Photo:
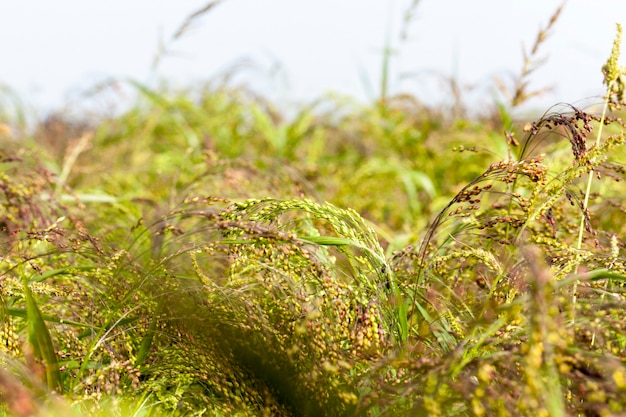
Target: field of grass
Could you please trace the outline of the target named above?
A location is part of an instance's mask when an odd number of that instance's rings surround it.
[[[323,100],[286,119],[279,108],[244,89],[210,85],[190,91],[154,91],[135,83],[140,99],[122,115],[94,120],[53,115],[30,130],[22,126],[20,116],[0,117],[0,415],[25,416],[606,416],[626,414],[626,159],[623,112],[626,71],[618,65],[620,35],[602,72],[607,90],[605,106],[596,112],[563,105],[534,120],[516,120],[510,113],[528,97],[525,72],[509,103],[502,103],[494,117],[472,118],[425,106],[412,96],[385,97],[370,106]]]

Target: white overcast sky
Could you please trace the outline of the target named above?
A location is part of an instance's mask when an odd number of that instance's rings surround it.
[[[237,82],[243,82],[275,100],[308,101],[333,91],[367,101],[378,94],[383,50],[388,34],[395,52],[391,62],[390,86],[393,92],[410,92],[427,101],[446,101],[450,96],[436,78],[453,76],[464,84],[487,86],[495,75],[505,79],[520,71],[522,60],[522,44],[530,48],[540,27],[546,24],[553,11],[562,3],[558,0],[420,0],[405,41],[399,39],[403,15],[412,0],[225,0],[195,22],[182,38],[172,43],[171,37],[186,17],[209,2],[205,0],[0,0],[0,86],[9,87],[26,103],[43,110],[66,105],[94,85],[108,78],[131,79],[153,86],[163,79],[180,86],[213,79],[237,66]],[[532,77],[534,87],[553,86],[555,91],[535,102],[538,107],[560,102],[577,102],[588,97],[602,95],[601,68],[611,50],[616,21],[626,25],[626,0],[569,0],[541,54],[549,59]],[[163,58],[155,72],[151,65],[162,41],[172,52]],[[492,97],[491,89],[484,88],[474,93]]]

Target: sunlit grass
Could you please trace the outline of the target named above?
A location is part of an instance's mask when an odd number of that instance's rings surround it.
[[[270,103],[241,88],[218,86],[191,92],[154,91],[133,83],[140,96],[137,105],[117,117],[84,123],[56,118],[64,127],[51,132],[43,123],[31,140],[16,141],[23,116],[0,121],[0,352],[0,412],[11,416],[86,415],[100,416],[387,415],[463,416],[518,415],[614,415],[626,410],[626,303],[624,125],[619,117],[624,88],[614,84],[608,95],[615,112],[607,117],[564,105],[533,121],[515,121],[509,111],[534,93],[524,90],[529,72],[523,72],[511,104],[501,104],[495,120],[453,117],[407,96],[388,97],[368,107],[329,102],[308,106],[288,120]],[[623,68],[610,69],[614,83],[623,82]]]

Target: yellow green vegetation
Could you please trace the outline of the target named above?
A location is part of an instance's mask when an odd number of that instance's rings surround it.
[[[471,120],[424,107],[413,97],[387,97],[369,108],[336,104],[306,108],[289,120],[270,104],[240,89],[208,88],[195,94],[156,92],[136,84],[142,98],[135,107],[114,118],[79,122],[56,117],[61,133],[43,122],[35,133],[15,130],[10,119],[0,124],[0,413],[13,416],[81,415],[106,416],[349,416],[353,415],[468,416],[608,416],[626,412],[626,185],[623,111],[625,70],[619,66],[619,37],[603,71],[607,89],[606,106],[600,114],[568,106],[533,121],[513,121],[504,104],[496,118]],[[513,107],[530,93],[518,90]]]

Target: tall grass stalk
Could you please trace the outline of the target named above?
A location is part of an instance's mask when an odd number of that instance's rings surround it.
[[[626,68],[620,68],[618,65],[621,50],[622,28],[619,22],[616,26],[616,35],[610,55],[606,63],[603,68],[604,79],[603,81],[606,86],[606,93],[595,142],[595,147],[599,148],[600,146],[604,123],[610,103],[612,108],[619,108],[624,95],[624,78],[626,75]],[[589,171],[584,197],[582,204],[582,209],[576,246],[579,251],[582,247],[586,217],[594,174],[593,167]],[[575,284],[572,293],[572,303],[575,310],[577,293],[577,284]]]

